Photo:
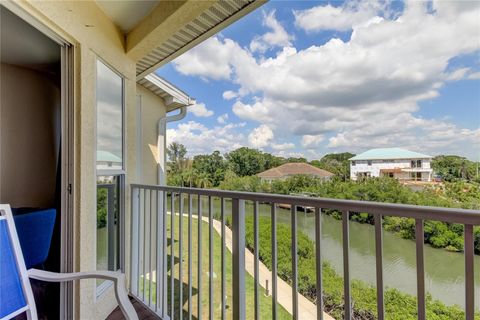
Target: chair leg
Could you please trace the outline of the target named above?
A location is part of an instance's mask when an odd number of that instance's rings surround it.
[[[127,320],[131,320],[138,319],[138,316],[130,301],[129,297],[124,288],[126,287],[125,280],[125,275],[121,274],[115,282],[115,292],[118,303],[119,301],[119,306],[121,310],[125,316]]]

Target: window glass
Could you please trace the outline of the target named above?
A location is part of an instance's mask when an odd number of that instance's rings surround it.
[[[108,270],[115,271],[120,268],[120,263],[119,258],[120,254],[119,239],[119,225],[121,200],[120,185],[121,176],[97,176],[97,215],[96,219],[97,231],[97,270]],[[101,280],[96,283],[104,282]]]
[[[96,183],[97,187],[96,220],[97,270],[105,270],[116,271],[121,268],[120,255],[121,245],[120,228],[123,210],[124,159],[124,131],[123,118],[124,106],[123,101],[124,89],[123,78],[100,61],[97,60],[97,70],[96,97],[97,101],[96,124],[96,166],[97,172]],[[105,282],[104,280],[97,280],[97,286]]]
[[[116,73],[97,59],[97,89],[96,93],[97,105],[97,169],[123,169],[123,79]]]

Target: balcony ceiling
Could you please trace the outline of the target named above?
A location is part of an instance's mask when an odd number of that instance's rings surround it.
[[[126,1],[97,0],[98,5],[117,26],[121,30],[126,34],[134,28],[139,23],[159,4],[160,0],[136,1],[132,1],[128,0]]]
[[[137,80],[139,80],[223,29],[266,2],[266,0],[218,0],[184,1],[163,0],[143,1],[96,0],[99,6],[119,29],[125,34],[125,49],[128,56],[136,62]]]

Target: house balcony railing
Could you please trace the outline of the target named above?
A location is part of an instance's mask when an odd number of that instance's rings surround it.
[[[292,276],[290,287],[291,307],[289,311],[294,319],[304,319],[299,308],[297,243],[298,239],[297,208],[312,208],[315,215],[316,292],[322,294],[321,214],[323,209],[334,209],[342,213],[344,319],[352,319],[351,265],[349,239],[349,213],[365,212],[374,216],[375,266],[372,270],[376,275],[377,319],[385,319],[382,217],[389,216],[415,218],[417,314],[418,319],[425,319],[426,313],[424,246],[424,221],[429,220],[464,224],[465,298],[465,319],[474,319],[474,240],[473,225],[480,225],[480,211],[345,200],[188,188],[131,184],[132,201],[131,276],[131,294],[146,305],[162,319],[199,319],[203,318],[213,319],[226,319],[227,307],[234,319],[260,319],[259,305],[261,297],[259,263],[259,204],[270,206],[271,240],[271,295],[272,302],[270,306],[272,318],[277,319],[279,312],[277,305],[279,297],[278,287],[280,278],[276,277],[278,260],[277,245],[277,208],[279,204],[290,206],[291,249],[291,264]],[[253,305],[248,305],[249,310],[253,309],[253,315],[247,317],[246,288],[246,255],[253,255],[253,274],[254,284]],[[246,217],[249,213],[253,215],[253,253],[246,249]],[[314,319],[324,319],[322,295],[316,301]],[[227,249],[232,251],[231,272],[227,277]],[[214,244],[214,233],[218,231],[221,241],[220,255]],[[245,202],[253,202],[253,211],[246,214]],[[220,276],[220,290],[215,289],[213,281]],[[219,275],[214,272],[214,264],[221,264]],[[202,243],[205,239],[201,232],[208,232],[207,243]],[[226,202],[231,203],[231,212],[227,212]],[[219,207],[213,208],[214,199],[220,203]],[[231,292],[231,301],[227,301],[227,292]],[[202,217],[203,223],[196,222],[198,217]],[[201,250],[206,246],[208,255]],[[227,227],[227,216],[231,217]],[[231,228],[231,239],[227,236]]]

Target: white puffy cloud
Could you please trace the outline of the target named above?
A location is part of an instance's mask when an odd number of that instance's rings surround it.
[[[318,135],[303,135],[302,138],[302,146],[307,149],[311,149],[315,148],[319,146],[321,142],[323,142],[325,139],[324,135],[320,135],[322,134]]]
[[[225,124],[229,117],[227,113],[224,114],[217,117],[217,122],[221,124]]]
[[[223,99],[228,100],[234,99],[234,98],[238,97],[238,93],[230,90],[228,90],[222,93],[224,94],[222,95]]]
[[[293,143],[281,143],[277,144],[272,144],[271,147],[274,150],[279,151],[283,151],[293,149],[295,148],[295,144]]]
[[[222,126],[217,126],[213,128],[208,128],[204,125],[194,121],[190,121],[185,123],[179,123],[175,128],[167,129],[167,143],[169,144],[174,141],[181,143],[185,145],[190,155],[209,153],[215,150],[219,150],[223,153],[233,150],[245,145],[247,142],[245,137],[239,129],[245,125],[244,123],[234,124],[229,124]]]
[[[480,72],[473,72],[469,74],[468,77],[469,80],[476,80],[480,79]]]
[[[211,110],[208,110],[205,104],[203,103],[197,103],[193,105],[188,107],[188,111],[189,111],[198,117],[209,117],[213,115],[215,113]]]
[[[248,137],[249,142],[252,147],[257,148],[263,148],[270,145],[271,141],[273,140],[274,136],[272,129],[268,126],[263,124],[256,128],[252,130]]]
[[[441,88],[449,81],[479,78],[478,72],[462,68],[451,71],[448,65],[453,58],[479,52],[480,46],[478,39],[480,2],[455,2],[435,1],[431,4],[411,1],[406,3],[403,11],[391,14],[388,7],[369,2],[351,2],[340,8],[341,21],[354,21],[338,26],[331,26],[333,22],[327,27],[342,30],[352,28],[351,38],[347,40],[333,38],[323,44],[314,45],[300,50],[286,44],[275,56],[257,58],[252,52],[229,39],[213,38],[209,40],[222,52],[222,60],[214,57],[216,68],[225,70],[223,77],[238,85],[238,96],[232,107],[233,112],[242,119],[254,121],[267,126],[272,131],[281,130],[302,137],[302,143],[313,146],[317,143],[302,136],[324,136],[326,140],[317,142],[333,149],[349,150],[379,146],[408,146],[442,152],[449,149],[464,147],[475,142],[478,135],[477,128],[464,129],[444,119],[422,119],[415,113],[420,109],[419,102],[437,97]],[[202,68],[192,68],[192,74],[209,79],[218,79],[218,75],[205,73]],[[306,18],[313,10],[295,11],[298,26],[301,16]],[[191,50],[193,58],[199,56],[202,48]],[[175,65],[178,71],[183,70],[182,61]],[[328,5],[321,5],[320,12]],[[328,28],[321,25],[318,30]],[[433,130],[438,127],[444,131]],[[314,32],[316,27],[309,27]]]
[[[289,34],[275,17],[275,10],[270,11],[272,12],[267,13],[263,12],[263,25],[272,30],[260,36],[256,36],[250,43],[250,50],[253,52],[258,51],[262,53],[271,48],[276,47],[282,47],[291,45],[291,40],[293,40],[293,36]]]
[[[291,151],[281,150],[277,152],[272,153],[275,155],[281,157],[287,158],[292,157],[298,158],[302,157],[306,157],[305,156],[302,152]]]
[[[469,155],[475,157],[479,157],[480,143],[480,128],[474,129],[461,128],[454,124],[440,120],[425,119],[405,113],[389,120],[382,126],[374,126],[376,119],[372,119],[372,123],[368,126],[338,133],[329,139],[328,147],[346,149],[356,152],[375,147],[386,147],[394,145],[413,150],[421,151],[434,155],[439,153],[465,154],[465,151],[474,152]]]
[[[209,78],[214,80],[229,79],[232,71],[227,62],[229,61],[232,48],[236,44],[230,39],[223,40],[218,37],[212,37],[202,43],[195,48],[178,57],[178,58],[173,61],[175,68],[181,73],[185,75],[194,75],[199,76],[205,79]]]
[[[293,156],[294,152],[285,152],[295,148],[295,144],[287,142],[285,143],[276,143],[274,137],[273,131],[267,125],[262,125],[252,130],[248,136],[244,135],[246,123],[229,124],[217,126],[210,128],[202,124],[195,121],[189,121],[185,123],[179,123],[173,128],[167,129],[167,143],[169,144],[174,141],[185,145],[190,155],[210,153],[215,150],[219,150],[223,153],[245,146],[256,148],[272,150],[275,154]]]
[[[317,6],[310,9],[304,10],[294,11],[295,21],[296,26],[307,31],[335,30],[342,31],[347,31],[353,28],[354,26],[366,23],[372,18],[386,9],[385,4],[379,1],[347,1],[341,6],[333,6],[329,4]]]
[[[457,81],[466,78],[467,74],[470,70],[470,68],[459,68],[447,74],[446,75],[445,80],[450,81]]]

